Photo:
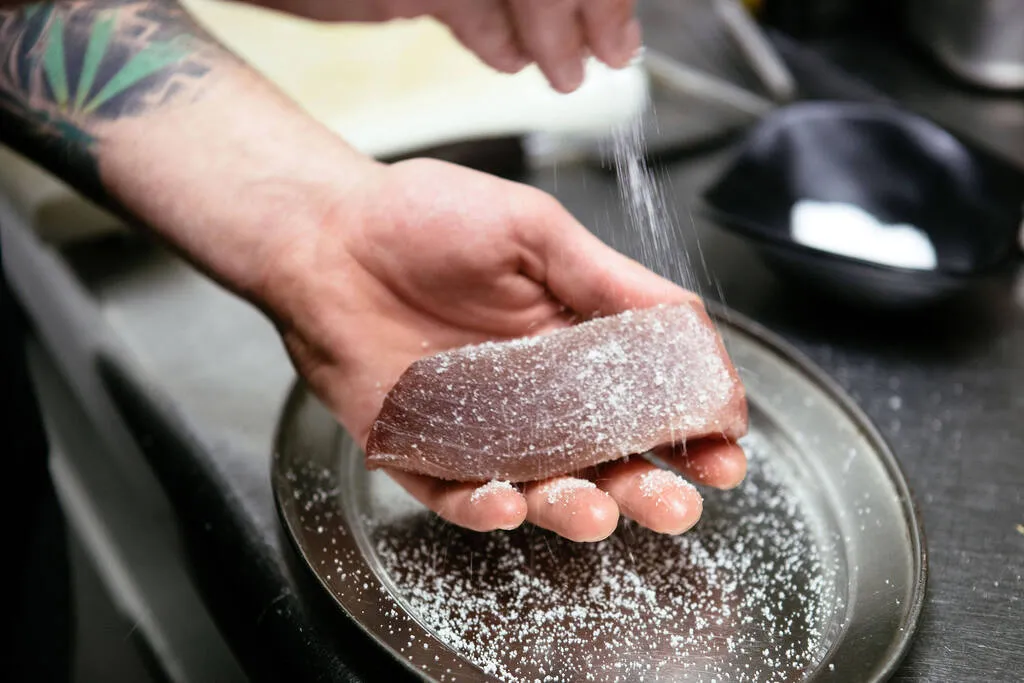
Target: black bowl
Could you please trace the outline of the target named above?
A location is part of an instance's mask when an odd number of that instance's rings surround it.
[[[1015,260],[1024,196],[1024,178],[1005,163],[968,146],[932,122],[892,106],[844,102],[799,103],[775,111],[753,130],[730,167],[704,194],[705,210],[721,224],[753,242],[773,268],[822,292],[859,303],[903,307],[934,302],[976,284]]]

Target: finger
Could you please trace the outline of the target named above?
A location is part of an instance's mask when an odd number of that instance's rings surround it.
[[[605,244],[586,229],[552,197],[537,191],[532,199],[521,203],[515,226],[518,237],[525,247],[521,265],[522,271],[535,280],[544,283],[556,299],[585,318],[613,314],[636,308],[647,308],[658,304],[699,303],[700,299],[697,295],[656,274]]]
[[[610,494],[619,506],[622,513],[644,526],[659,533],[680,534],[691,528],[701,517],[703,502],[700,493],[687,481],[676,473],[661,468],[642,458],[636,458],[626,461],[620,461],[603,468],[602,473],[596,480],[599,486]]]
[[[518,42],[512,17],[504,0],[465,0],[461,2],[448,4],[436,17],[447,25],[457,39],[466,47],[473,52],[485,63],[495,69],[507,73],[516,73],[525,67],[530,61],[523,51]]]
[[[535,60],[553,87],[560,92],[567,93],[573,91],[582,83],[584,76],[584,45],[581,21],[575,0],[508,0],[520,43],[526,53]]]
[[[718,439],[708,439],[654,451],[656,456],[694,482],[721,489],[735,488],[744,480],[747,468],[747,460],[744,452],[738,444]]]
[[[581,5],[587,46],[596,57],[610,66],[618,68],[626,66],[640,47],[641,41],[641,31],[639,22],[633,16],[635,0],[588,0]]]
[[[615,530],[618,520],[618,507],[611,497],[588,480],[571,477],[559,477],[528,485],[524,493],[528,508],[526,519],[537,526],[547,529],[571,540],[579,542],[595,542],[605,539]]]
[[[597,485],[611,495],[618,505],[622,513],[642,525],[656,532],[668,534],[679,534],[691,528],[700,518],[702,511],[702,497],[692,484],[673,472],[660,468],[645,459],[637,457],[629,460],[619,461],[601,469],[601,474],[596,479]]]
[[[498,529],[513,529],[521,525],[527,515],[527,504],[522,494],[512,485],[451,482],[392,469],[385,469],[386,473],[423,505],[451,523],[476,531],[492,531]]]
[[[588,233],[588,239],[578,239],[578,251],[570,252],[564,247],[557,247],[548,254],[551,266],[547,272],[547,284],[558,299],[583,316],[590,317],[615,314],[628,310],[664,304],[702,303],[697,295],[654,273],[635,261],[607,246]]]

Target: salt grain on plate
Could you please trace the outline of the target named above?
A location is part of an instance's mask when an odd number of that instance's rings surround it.
[[[384,513],[365,520],[382,570],[407,610],[439,639],[488,674],[502,681],[630,681],[647,680],[800,681],[821,662],[835,639],[844,604],[836,586],[841,541],[827,537],[804,512],[801,499],[783,484],[787,479],[776,468],[774,446],[753,436],[743,441],[750,461],[747,478],[736,490],[707,492],[702,521],[684,536],[658,535],[625,520],[613,537],[596,544],[576,544],[531,526],[499,535],[465,532],[412,505],[403,514]],[[652,490],[664,475],[651,475]],[[470,675],[442,679],[465,680]]]

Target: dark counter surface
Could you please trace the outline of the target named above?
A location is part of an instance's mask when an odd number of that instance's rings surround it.
[[[726,148],[672,161],[666,168],[669,196],[680,218],[679,238],[695,253],[698,242],[710,274],[703,292],[778,332],[819,364],[857,400],[891,444],[916,495],[926,531],[930,573],[928,597],[918,636],[896,678],[917,681],[1015,681],[1024,674],[1024,391],[1024,267],[1000,277],[985,290],[926,314],[894,316],[868,315],[823,304],[778,280],[745,244],[692,212],[695,194],[721,170],[732,150]],[[381,679],[388,664],[310,581],[278,524],[269,483],[269,459],[274,422],[293,375],[271,327],[257,314],[168,255],[137,238],[115,237],[67,251],[62,256],[117,343],[100,345],[93,359],[99,382],[121,414],[172,503],[200,590],[215,621],[252,681]],[[577,166],[532,172],[527,181],[552,192],[595,233],[624,252],[640,258],[639,241],[622,230],[622,212],[614,177],[599,168]],[[64,341],[43,329],[40,336],[54,355]]]

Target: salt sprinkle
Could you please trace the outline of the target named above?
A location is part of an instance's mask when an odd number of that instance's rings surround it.
[[[565,477],[553,481],[545,485],[543,491],[546,495],[547,502],[552,505],[562,502],[568,502],[575,496],[575,492],[586,489],[593,489],[597,486],[591,481],[577,478]]]
[[[510,482],[501,480],[491,480],[491,481],[477,488],[472,494],[470,498],[471,502],[476,503],[485,498],[501,492],[516,490]]]
[[[691,252],[688,248],[675,216],[676,203],[667,196],[666,187],[647,164],[646,119],[643,115],[616,127],[610,141],[622,204],[626,211],[624,225],[636,239],[639,249],[639,260],[648,268],[663,276],[676,281],[689,290],[700,293],[702,282],[696,275]],[[705,276],[707,266],[702,263]]]

